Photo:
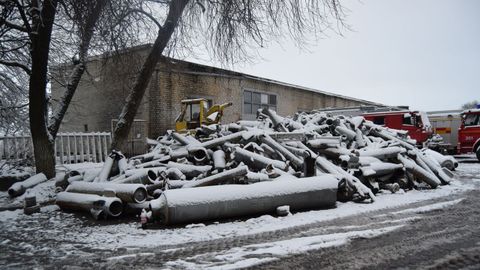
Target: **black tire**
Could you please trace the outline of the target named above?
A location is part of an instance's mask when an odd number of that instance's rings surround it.
[[[478,160],[480,161],[480,146],[479,146],[476,151],[476,155]]]

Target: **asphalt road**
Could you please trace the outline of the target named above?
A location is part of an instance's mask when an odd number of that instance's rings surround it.
[[[164,243],[158,247],[132,251],[127,249],[106,250],[87,247],[81,242],[66,243],[68,237],[57,237],[80,232],[74,227],[83,222],[84,227],[98,226],[85,217],[54,211],[38,215],[34,218],[21,219],[15,227],[10,223],[0,222],[0,264],[5,268],[31,268],[35,267],[60,268],[93,268],[116,269],[148,268],[152,269],[179,268],[195,269],[212,266],[223,269],[227,266],[218,263],[218,256],[246,246],[324,235],[340,234],[355,230],[375,230],[395,226],[400,228],[374,237],[354,237],[346,244],[300,252],[291,252],[295,255],[270,256],[272,260],[256,265],[251,269],[480,269],[480,197],[478,193],[480,182],[471,180],[480,177],[480,163],[467,164],[466,170],[457,172],[461,181],[475,186],[474,190],[425,201],[414,203],[400,207],[369,212],[359,215],[268,232],[246,236],[228,237],[216,240],[178,245],[170,245]],[[444,208],[427,209],[422,211],[407,210],[439,203],[457,201]],[[61,220],[62,227],[52,227],[51,224],[60,224],[56,221]],[[252,260],[261,260],[265,253],[259,257],[252,256]],[[114,261],[107,258],[117,257]]]

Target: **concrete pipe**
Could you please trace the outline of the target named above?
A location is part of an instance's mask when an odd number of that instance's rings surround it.
[[[115,184],[150,184],[158,178],[157,174],[155,170],[149,170],[145,171],[140,171],[135,174],[129,176],[124,178],[118,178],[114,180],[110,181],[110,183]]]
[[[436,188],[439,184],[440,186],[440,182],[437,177],[421,167],[414,162],[414,161],[399,154],[397,158],[404,166],[406,170],[414,175],[414,176],[423,181],[429,185],[433,188]]]
[[[277,131],[284,132],[288,131],[286,127],[283,125],[284,119],[284,118],[280,116],[274,111],[267,108],[263,108],[262,111],[262,113],[268,116],[271,120],[273,124],[273,128]]]
[[[23,181],[27,179],[32,176],[30,172],[21,172],[14,174],[0,175],[0,191],[6,191],[15,183]]]
[[[190,144],[192,142],[190,141],[186,138],[186,137],[181,134],[174,132],[172,132],[171,135],[173,139],[180,143],[180,144],[185,146]]]
[[[187,164],[173,162],[171,161],[166,164],[165,165],[169,168],[176,168],[180,170],[186,177],[191,179],[192,178],[208,172],[212,169],[212,166],[208,165],[204,165],[200,166]]]
[[[232,143],[237,142],[242,139],[243,135],[247,133],[245,131],[241,131],[239,132],[238,132],[221,137],[204,142],[199,145],[199,146],[204,147],[208,149],[211,149],[216,147],[221,146],[225,143],[228,142]]]
[[[450,183],[452,179],[449,175],[445,173],[443,169],[447,169],[448,170],[447,168],[442,168],[438,161],[433,158],[425,153],[421,153],[422,159],[433,172],[439,178],[442,183],[442,184],[446,184]]]
[[[66,190],[67,192],[78,193],[90,194],[103,195],[107,189],[115,192],[115,196],[119,198],[124,202],[141,203],[145,201],[147,197],[147,191],[144,185],[136,184],[125,184],[103,183],[93,183],[77,182],[73,182]]]
[[[182,188],[189,188],[205,186],[214,185],[227,182],[235,179],[239,177],[245,176],[248,172],[248,167],[246,166],[239,166],[239,167],[213,175],[198,180],[192,181],[190,181],[184,185],[183,186]]]
[[[341,143],[342,137],[338,136],[324,136],[326,137],[322,137],[315,139],[310,140],[307,142],[307,146],[317,149],[330,148],[339,147]]]
[[[78,211],[85,211],[89,212],[97,219],[102,216],[106,216],[117,217],[121,215],[123,211],[123,206],[122,202],[119,198],[115,197],[107,197],[90,194],[86,194],[65,192],[61,192],[57,194],[56,200],[56,204],[63,210]]]
[[[126,158],[122,153],[118,152],[117,154],[118,154],[117,158],[118,158],[117,164],[119,172],[119,174],[123,174],[128,167],[127,159]]]
[[[267,181],[271,181],[274,179],[268,178],[270,177],[266,174],[264,173],[250,172],[250,171],[246,174],[245,178],[247,183],[253,183]]]
[[[213,157],[214,168],[220,171],[225,169],[226,165],[226,156],[224,151],[220,149],[215,151],[214,150]]]
[[[264,143],[268,145],[281,154],[287,159],[291,161],[292,165],[298,170],[301,170],[303,167],[303,160],[292,153],[280,144],[271,138],[268,134],[262,134],[259,136],[259,140]]]
[[[186,148],[190,157],[193,158],[195,164],[199,165],[207,163],[210,161],[210,156],[206,148],[193,145]]]
[[[430,149],[425,148],[422,151],[429,156],[437,161],[441,166],[442,167],[448,168],[451,171],[455,170],[456,167],[458,167],[458,162],[454,157],[450,156],[446,156],[439,153]]]
[[[288,164],[282,161],[268,158],[259,154],[249,151],[243,149],[239,147],[235,147],[234,157],[237,162],[242,162],[255,169],[260,170],[266,168],[269,164],[284,171],[288,170]]]
[[[360,129],[356,129],[355,132],[356,132],[355,141],[357,145],[358,148],[362,148],[366,146],[367,144],[363,134],[361,130]]]
[[[399,153],[405,153],[406,151],[404,148],[396,146],[390,146],[392,147],[373,149],[369,149],[359,150],[358,153],[362,156],[367,156],[374,157],[380,159],[386,159],[393,158],[397,157]]]
[[[164,177],[170,180],[185,180],[186,178],[186,177],[182,172],[180,169],[172,167],[173,168],[168,168],[167,170],[163,171],[159,171],[157,175],[161,178],[161,174],[164,174]],[[163,172],[165,173],[162,173]]]
[[[355,117],[348,118],[347,121],[357,130],[363,124],[365,120],[363,116],[353,116]]]
[[[18,182],[14,184],[8,189],[8,193],[10,197],[14,197],[22,195],[28,189],[34,187],[39,184],[48,180],[46,176],[42,173],[41,173],[30,177],[22,182]]]
[[[108,180],[110,172],[111,172],[114,161],[114,159],[111,154],[106,159],[103,167],[99,174],[96,182],[105,182]]]
[[[363,176],[367,177],[374,176],[380,176],[393,173],[393,172],[397,170],[401,170],[404,166],[401,164],[390,163],[384,162],[375,162],[368,165],[369,166],[364,166],[360,167],[360,171],[361,171]]]
[[[335,131],[339,134],[340,134],[347,137],[346,138],[350,141],[354,140],[356,136],[356,132],[348,128],[341,126],[337,126],[336,128],[335,126]]]
[[[75,176],[69,177],[67,180],[69,184],[73,183],[74,182],[83,181],[84,179],[83,175],[77,175]]]
[[[334,176],[328,175],[288,180],[264,182],[247,185],[229,185],[205,187],[189,189],[166,190],[158,199],[150,201],[150,207],[153,219],[158,220],[164,224],[180,224],[237,217],[275,213],[278,206],[289,205],[292,211],[332,207],[336,204],[338,180]]]

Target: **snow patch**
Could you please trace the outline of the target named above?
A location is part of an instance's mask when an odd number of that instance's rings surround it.
[[[259,244],[248,245],[241,247],[236,247],[225,251],[208,253],[194,256],[186,259],[167,262],[166,265],[173,268],[194,269],[235,269],[243,267],[248,267],[269,261],[276,260],[282,257],[297,254],[304,253],[311,250],[316,250],[324,248],[343,245],[356,238],[372,238],[399,229],[405,225],[392,226],[376,229],[347,232],[296,238],[285,240]]]
[[[465,199],[462,198],[460,199],[450,201],[432,204],[420,207],[407,209],[390,213],[391,214],[398,214],[417,213],[423,213],[431,211],[436,210],[442,209],[459,203]]]

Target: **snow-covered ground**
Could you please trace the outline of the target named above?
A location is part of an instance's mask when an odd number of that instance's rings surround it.
[[[245,236],[302,226],[392,208],[400,208],[387,213],[382,213],[376,216],[387,215],[395,217],[384,224],[375,223],[370,226],[361,226],[341,227],[345,232],[326,233],[322,231],[315,235],[257,244],[249,244],[221,251],[209,252],[167,262],[164,266],[171,268],[197,269],[201,268],[222,269],[245,267],[277,259],[283,256],[301,253],[311,250],[346,244],[354,238],[368,238],[388,233],[401,228],[409,221],[419,218],[417,214],[445,208],[462,202],[462,193],[478,187],[480,180],[480,163],[462,163],[456,171],[463,179],[454,181],[449,185],[440,187],[434,190],[417,190],[393,194],[386,192],[378,194],[375,203],[337,202],[336,208],[295,213],[285,217],[276,217],[269,215],[226,222],[217,222],[209,224],[191,224],[178,228],[151,229],[141,230],[137,222],[93,226],[78,219],[77,215],[62,213],[54,205],[41,208],[43,212],[25,217],[22,210],[0,212],[0,225],[4,228],[12,228],[20,221],[30,223],[43,216],[48,216],[49,230],[53,230],[58,241],[58,250],[75,250],[75,243],[81,243],[82,247],[104,250],[126,249],[134,253],[109,257],[110,261],[128,260],[132,256],[139,257],[153,255],[148,252],[140,252],[145,248],[149,249],[161,246],[172,246],[240,236]],[[0,246],[7,240],[0,239]],[[426,201],[421,206],[417,204]]]

